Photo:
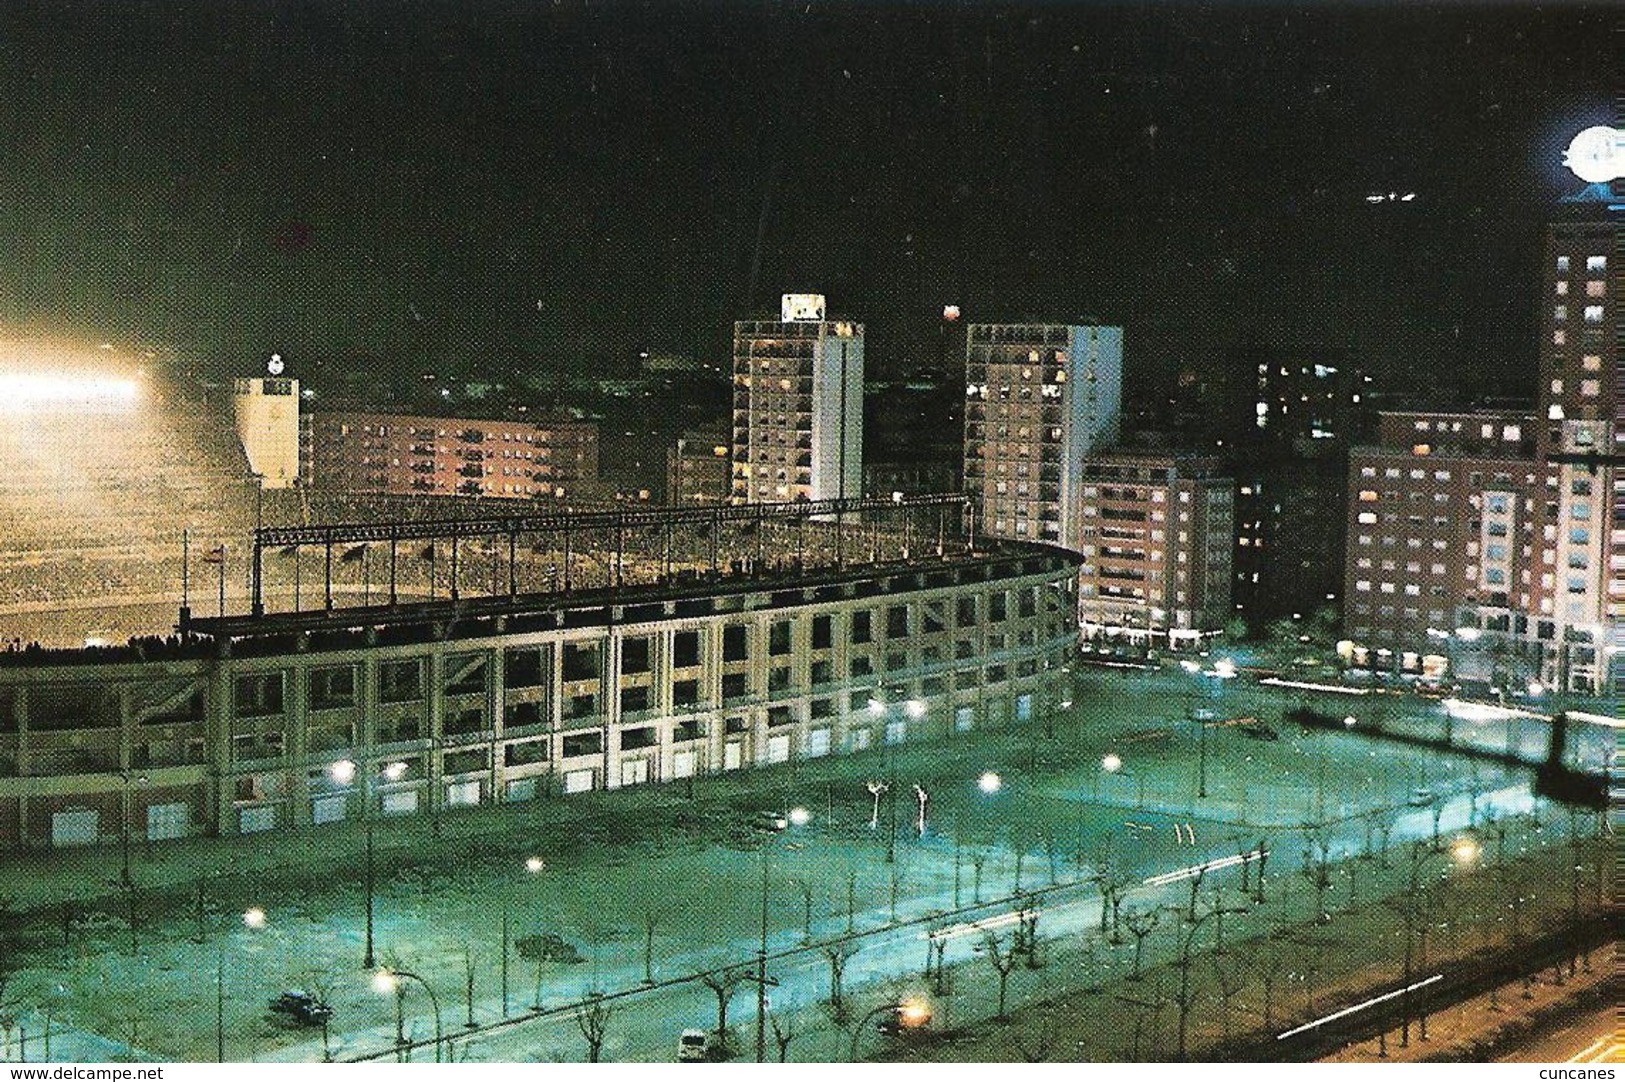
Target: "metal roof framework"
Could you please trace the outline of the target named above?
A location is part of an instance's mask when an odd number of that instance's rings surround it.
[[[834,521],[837,566],[845,563],[843,519],[866,512],[940,509],[944,524],[949,507],[964,515],[970,503],[962,494],[944,493],[909,496],[868,497],[704,507],[669,507],[493,516],[411,522],[371,522],[256,528],[253,534],[251,615],[264,616],[263,563],[265,551],[317,547],[324,549],[324,606],[333,609],[333,558],[335,548],[354,545],[389,544],[389,605],[396,605],[398,548],[403,541],[450,541],[451,600],[458,600],[457,569],[461,541],[505,537],[508,543],[509,595],[517,595],[516,555],[521,536],[552,534],[562,535],[564,590],[571,590],[572,540],[585,531],[614,531],[614,584],[621,585],[628,530],[659,528],[662,533],[665,570],[670,574],[672,529],[699,526],[708,529],[710,571],[717,574],[720,564],[720,534],[725,523],[755,527],[758,561],[762,560],[766,524],[789,523],[803,528],[810,519]],[[974,523],[967,524],[966,535],[974,538]]]

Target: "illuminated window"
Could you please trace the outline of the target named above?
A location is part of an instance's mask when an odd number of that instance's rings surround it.
[[[1570,257],[1566,255],[1561,255],[1556,258],[1556,273],[1561,274],[1567,274],[1570,270]]]
[[[1601,359],[1599,355],[1585,355],[1582,359],[1582,368],[1587,371],[1599,371],[1601,366]]]
[[[1588,273],[1602,273],[1606,272],[1607,266],[1607,260],[1606,256],[1596,255],[1598,256],[1587,256],[1586,269]]]
[[[1557,322],[1562,322],[1566,320],[1567,316],[1567,305],[1556,305],[1553,309],[1553,319]]]
[[[1556,284],[1556,295],[1561,296],[1566,296],[1568,292],[1568,287],[1569,283],[1566,281],[1558,281]]]
[[[1600,381],[1595,379],[1589,379],[1581,381],[1580,392],[1582,396],[1591,397],[1597,396],[1600,392]]]
[[[1604,306],[1600,305],[1586,305],[1583,311],[1583,318],[1586,323],[1601,323],[1603,320]]]

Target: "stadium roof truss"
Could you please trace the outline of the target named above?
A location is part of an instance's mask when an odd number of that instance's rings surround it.
[[[319,546],[325,552],[325,609],[332,609],[333,555],[336,547],[389,544],[389,604],[396,604],[396,569],[400,542],[450,541],[452,600],[457,600],[457,565],[460,541],[507,537],[510,596],[519,592],[513,571],[520,537],[553,533],[562,537],[564,589],[570,591],[572,542],[584,534],[603,536],[613,532],[613,543],[602,547],[612,556],[617,586],[626,554],[628,530],[660,529],[664,538],[664,573],[671,574],[671,533],[678,527],[703,527],[709,534],[708,554],[711,574],[718,574],[722,563],[721,540],[723,526],[731,524],[755,535],[757,562],[762,560],[767,525],[786,523],[804,527],[811,520],[834,522],[835,562],[845,562],[843,520],[850,515],[889,511],[938,509],[944,530],[950,508],[963,515],[969,501],[963,495],[949,493],[700,507],[669,507],[626,510],[577,511],[435,520],[346,523],[287,527],[258,527],[253,534],[251,615],[264,616],[263,561],[266,550],[296,550]],[[973,525],[965,531],[974,537]]]

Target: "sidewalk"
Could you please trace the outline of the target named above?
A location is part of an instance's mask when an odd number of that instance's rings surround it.
[[[1562,983],[1557,983],[1552,969],[1539,974],[1526,990],[1520,981],[1430,1015],[1427,1028],[1428,1040],[1419,1040],[1419,1026],[1412,1025],[1410,1047],[1401,1047],[1398,1028],[1386,1034],[1386,1057],[1375,1039],[1349,1046],[1320,1062],[1355,1063],[1396,1062],[1486,1062],[1500,1043],[1520,1037],[1549,1019],[1569,1012],[1577,1001],[1608,997],[1617,971],[1611,950],[1598,950],[1588,960],[1590,969],[1581,968],[1570,978],[1565,969]]]

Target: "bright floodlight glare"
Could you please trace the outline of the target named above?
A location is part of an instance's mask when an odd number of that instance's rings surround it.
[[[999,791],[1002,787],[1002,777],[997,773],[990,770],[980,775],[977,782],[979,790],[987,795]]]
[[[384,777],[392,781],[398,780],[405,775],[409,768],[408,763],[401,761],[395,761],[386,766],[383,772]]]
[[[788,813],[788,819],[791,824],[798,827],[806,825],[811,820],[811,813],[804,807],[799,806],[790,809]]]
[[[1458,864],[1470,864],[1476,860],[1480,852],[1480,846],[1474,838],[1464,837],[1457,840],[1451,847],[1452,856]]]
[[[910,1028],[918,1028],[929,1023],[932,1016],[930,1005],[922,999],[912,999],[899,1002],[897,1012],[897,1019],[904,1026]]]
[[[139,392],[138,384],[133,380],[65,374],[33,373],[0,373],[0,409],[33,407],[54,404],[78,404],[108,407],[124,407],[134,402]]]
[[[1611,127],[1599,125],[1587,128],[1576,134],[1564,152],[1563,164],[1579,179],[1589,184],[1606,184],[1622,176],[1621,165],[1625,158],[1620,152],[1621,143],[1625,141],[1625,134]]]
[[[347,759],[337,761],[329,765],[328,774],[336,783],[347,784],[354,779],[356,771],[356,765],[353,761]]]
[[[372,978],[372,985],[375,991],[381,994],[392,994],[397,990],[399,983],[397,976],[387,968],[378,970]]]
[[[524,861],[527,872],[534,874],[541,872],[544,868],[545,864],[541,857],[533,856]]]
[[[1357,718],[1351,714],[1345,717],[1343,722],[1346,728],[1352,729],[1357,725]]]
[[[1102,768],[1108,772],[1116,773],[1122,769],[1123,762],[1120,756],[1115,753],[1109,753],[1102,757],[1101,764]]]
[[[1537,681],[1532,681],[1528,683],[1526,690],[1528,694],[1533,697],[1539,697],[1544,693],[1545,689],[1543,685]]]
[[[1220,659],[1214,663],[1214,671],[1220,678],[1230,678],[1236,676],[1238,670],[1236,665],[1232,660],[1226,659]]]
[[[242,920],[245,926],[252,929],[260,929],[266,922],[266,915],[263,909],[256,907],[251,907],[242,913]]]

